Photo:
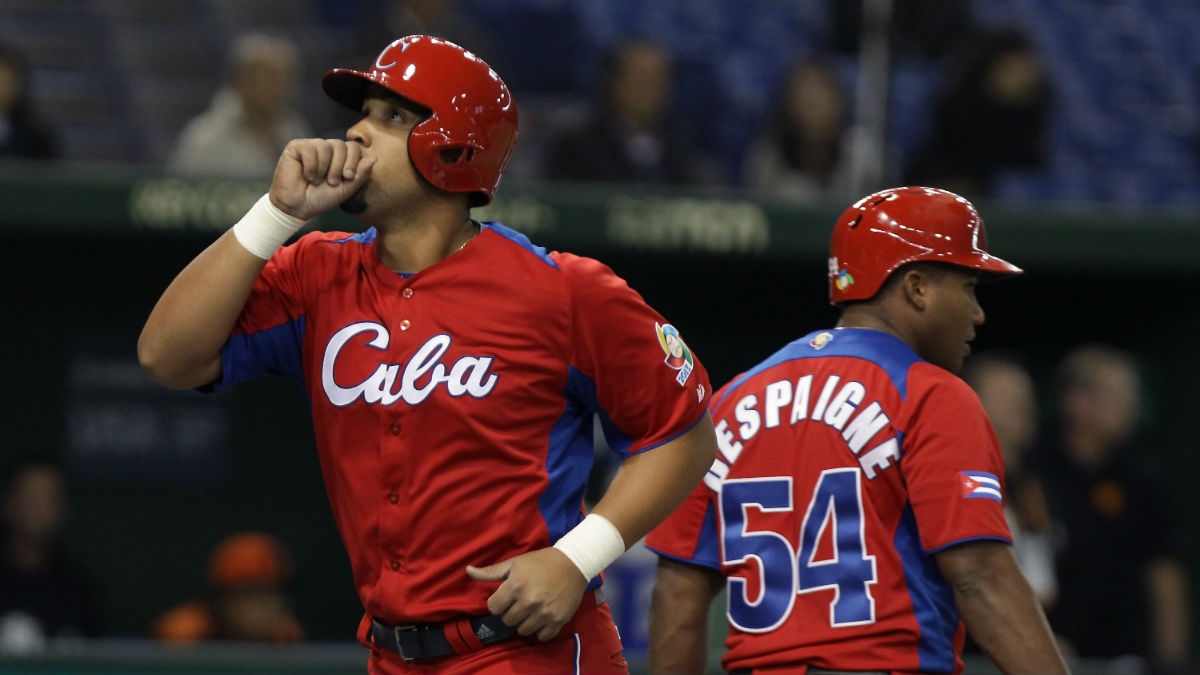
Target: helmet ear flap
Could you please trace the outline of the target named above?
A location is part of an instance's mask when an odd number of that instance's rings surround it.
[[[478,160],[483,157],[483,149],[473,142],[455,142],[444,135],[435,114],[415,127],[409,136],[409,154],[413,165],[424,178],[434,185],[445,190],[447,186],[464,185],[479,185],[485,182],[486,167],[480,167]],[[484,203],[472,197],[471,204]]]
[[[476,150],[473,146],[459,146],[444,148],[439,152],[442,164],[450,165],[462,162],[470,162],[474,157]]]

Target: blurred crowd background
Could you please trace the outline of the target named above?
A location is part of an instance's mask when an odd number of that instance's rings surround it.
[[[476,51],[505,78],[521,109],[521,138],[502,191],[585,183],[605,195],[628,189],[689,189],[790,208],[841,209],[860,194],[898,184],[927,184],[954,190],[978,203],[1023,214],[1078,204],[1086,213],[1200,214],[1200,4],[1193,0],[121,0],[0,0],[0,184],[30,172],[81,171],[96,177],[134,173],[267,180],[286,141],[307,135],[342,137],[350,116],[324,97],[318,78],[332,66],[366,69],[389,41],[414,32],[442,36]],[[3,540],[0,547],[0,664],[97,639],[295,643],[350,640],[360,612],[324,497],[299,397],[287,398],[275,433],[250,425],[235,412],[271,384],[236,399],[197,400],[142,385],[131,353],[138,323],[173,272],[202,246],[194,239],[163,241],[120,236],[106,238],[115,267],[145,269],[145,287],[100,300],[113,306],[97,335],[77,326],[57,341],[74,351],[47,372],[65,384],[32,389],[67,411],[123,382],[124,395],[181,414],[180,443],[161,459],[139,457],[137,473],[99,464],[70,413],[38,413],[65,422],[66,430],[19,430],[3,447]],[[1200,281],[1197,268],[1174,268],[1155,288],[1151,269],[1040,276],[989,306],[982,351],[965,374],[992,416],[1009,464],[1008,499],[1019,557],[1068,653],[1112,672],[1185,672],[1193,666],[1196,499],[1187,488],[1197,466],[1189,424],[1197,358],[1174,364],[1200,322],[1181,308]],[[831,317],[818,291],[800,301],[789,297],[798,262],[729,263],[715,256],[697,263],[642,256],[613,264],[669,315],[695,316],[689,341],[704,359],[705,330],[736,330],[755,350],[712,350],[713,384],[724,383],[782,334],[799,335]],[[637,664],[653,557],[636,548],[609,572],[615,614]],[[87,239],[55,274],[54,292],[91,307],[104,284],[86,257]],[[40,373],[10,337],[6,416],[6,427],[21,427],[16,383]],[[57,246],[54,233],[20,233],[31,250]],[[53,306],[22,316],[18,300],[17,326],[38,328]],[[602,487],[612,460],[600,453],[595,484]],[[796,302],[803,322],[777,318]],[[821,259],[802,263],[819,277]]]
[[[1013,200],[1091,200],[1145,204],[1194,204],[1198,197],[1200,51],[1194,49],[1200,6],[1188,0],[898,0],[884,3],[762,0],[569,1],[559,0],[189,0],[5,0],[1,5],[3,156],[165,165],[191,171],[261,173],[264,164],[244,151],[218,161],[200,149],[219,125],[240,114],[265,153],[296,132],[342,135],[344,121],[314,83],[333,65],[364,68],[393,37],[416,32],[435,33],[470,46],[506,77],[522,109],[522,137],[509,180],[607,179],[721,185],[800,197],[850,193],[870,185],[951,179],[975,194]],[[877,23],[888,27],[882,55],[870,29]],[[593,153],[567,161],[581,145]]]

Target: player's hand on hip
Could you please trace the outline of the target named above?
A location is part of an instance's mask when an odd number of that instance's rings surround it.
[[[565,554],[551,547],[529,552],[483,568],[467,567],[468,576],[477,581],[504,581],[488,599],[489,612],[501,617],[505,624],[516,627],[521,636],[534,636],[543,641],[553,638],[577,610],[588,582]]]
[[[280,210],[297,218],[308,220],[339,205],[368,181],[376,158],[365,157],[360,143],[331,139],[297,139],[288,143],[279,159],[270,190],[270,201]]]

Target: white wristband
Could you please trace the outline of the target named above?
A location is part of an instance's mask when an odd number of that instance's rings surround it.
[[[283,212],[271,203],[268,195],[263,195],[232,228],[236,238],[243,247],[256,256],[265,260],[269,259],[274,252],[307,222]]]
[[[553,547],[564,553],[576,566],[583,575],[589,581],[625,552],[625,544],[620,533],[611,522],[602,516],[593,513],[586,516],[583,521],[556,542]]]

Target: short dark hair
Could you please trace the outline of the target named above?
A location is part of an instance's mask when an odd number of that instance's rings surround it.
[[[873,296],[865,299],[845,301],[839,304],[843,309],[850,306],[861,303],[869,303],[885,296],[901,283],[907,271],[915,269],[928,276],[937,278],[943,276],[953,269],[968,269],[954,264],[932,261],[915,261],[902,264],[887,277]]]

